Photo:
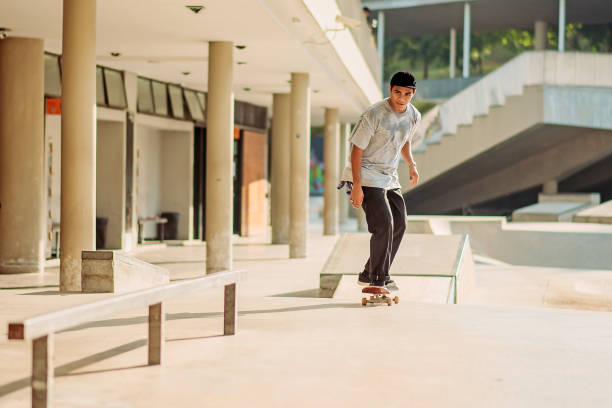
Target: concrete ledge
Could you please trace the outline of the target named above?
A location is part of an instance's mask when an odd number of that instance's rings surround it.
[[[590,202],[549,201],[545,201],[515,210],[512,214],[512,221],[517,222],[571,222],[575,214],[591,205]]]
[[[582,211],[575,215],[573,220],[574,222],[591,223],[595,223],[612,224],[612,200],[611,200],[595,207],[592,207]]]
[[[430,286],[432,282],[445,278],[449,280],[450,284],[439,302],[444,303],[466,303],[474,284],[474,264],[472,253],[467,235],[449,235],[445,236],[416,234],[406,234],[398,251],[390,272],[393,278],[401,278],[402,282],[406,281],[409,277],[427,281],[426,284]],[[320,289],[328,291],[336,291],[344,275],[350,275],[356,277],[362,271],[369,253],[370,234],[364,233],[346,233],[339,238],[334,248],[320,274]],[[358,286],[354,283],[355,299],[359,298]],[[413,293],[409,295],[415,299],[420,297],[420,293]],[[407,281],[403,286],[410,285]]]
[[[109,292],[116,293],[128,292],[169,283],[169,271],[165,269],[134,258],[111,251],[82,251],[82,291],[86,293],[105,293]]]

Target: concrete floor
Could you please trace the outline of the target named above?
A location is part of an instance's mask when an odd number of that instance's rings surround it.
[[[322,236],[318,226],[311,229],[309,258],[289,261],[287,245],[267,245],[263,239],[237,240],[234,250],[234,267],[249,269],[249,280],[238,287],[239,316],[236,336],[222,337],[222,289],[210,290],[167,303],[166,362],[163,366],[146,366],[146,310],[135,310],[56,335],[56,377],[54,399],[56,407],[152,407],[249,406],[262,407],[361,406],[382,405],[394,407],[611,407],[612,326],[607,312],[555,309],[541,300],[536,289],[521,295],[529,272],[505,265],[478,265],[477,272],[478,295],[474,305],[444,305],[401,301],[398,305],[362,308],[360,290],[355,286],[355,300],[316,298],[319,273],[337,238]],[[12,320],[110,295],[58,295],[57,269],[51,268],[43,277],[28,275],[0,276],[0,407],[29,407],[30,396],[31,344],[6,340],[7,322]],[[137,257],[170,269],[172,280],[193,277],[203,274],[204,246],[143,250]],[[532,287],[539,288],[556,273],[565,271],[546,270]]]

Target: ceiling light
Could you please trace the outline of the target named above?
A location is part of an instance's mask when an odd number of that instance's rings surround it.
[[[193,12],[195,14],[197,14],[204,9],[204,6],[198,5],[187,5],[186,8],[187,8]]]
[[[240,50],[242,50],[246,48],[246,45],[236,45],[235,47]]]
[[[0,40],[6,39],[8,36],[8,32],[12,30],[8,29],[10,28],[0,27]]]
[[[111,52],[110,55],[114,57],[118,57],[122,54],[118,52]]]

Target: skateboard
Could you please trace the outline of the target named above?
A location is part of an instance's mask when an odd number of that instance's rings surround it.
[[[399,303],[399,296],[392,297],[394,298],[389,297],[390,293],[387,289],[379,287],[373,287],[369,286],[362,289],[362,293],[366,295],[366,296],[362,298],[362,305],[365,306],[369,303],[372,304],[383,304],[385,303],[389,306],[391,306],[393,302]],[[369,294],[369,299],[367,296]]]

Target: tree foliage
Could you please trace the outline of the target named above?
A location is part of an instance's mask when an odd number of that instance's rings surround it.
[[[421,79],[448,77],[449,53],[449,34],[444,35],[426,35],[415,37],[406,37],[389,39],[384,46],[386,51],[384,69],[384,78],[389,78],[394,72],[407,70],[412,71]],[[485,75],[515,56],[527,50],[534,49],[535,41],[533,30],[519,29],[511,29],[492,32],[471,33],[470,66],[471,72],[480,75]],[[586,26],[580,23],[567,24],[566,31],[566,50],[589,52],[612,52],[612,24],[594,25]],[[557,30],[551,26],[547,32],[548,48],[557,49]],[[463,63],[462,58],[462,37],[457,35],[457,54],[456,66],[459,71]]]

